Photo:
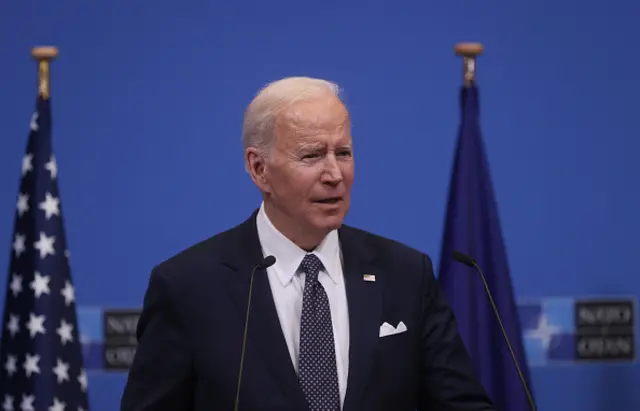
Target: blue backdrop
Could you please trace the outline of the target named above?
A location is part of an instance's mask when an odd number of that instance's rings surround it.
[[[636,52],[640,3],[630,0],[608,2],[556,0],[505,3],[396,1],[305,2],[174,2],[159,0],[152,2],[4,2],[0,16],[0,120],[0,284],[5,285],[22,156],[35,97],[36,67],[29,54],[33,45],[52,44],[60,47],[60,58],[53,64],[53,101],[54,140],[71,262],[85,333],[99,337],[101,324],[93,323],[103,308],[140,307],[151,266],[181,249],[245,219],[259,203],[259,196],[243,169],[240,130],[243,111],[257,89],[269,81],[291,75],[320,76],[342,84],[353,118],[357,172],[349,223],[397,239],[439,258],[447,189],[459,116],[458,89],[461,83],[461,61],[452,53],[455,42],[483,41],[487,53],[478,61],[482,123],[518,300],[554,307],[569,307],[573,298],[622,295],[636,298],[640,290],[637,266],[640,196],[636,186],[640,174],[637,70],[640,60]],[[587,364],[532,361],[534,388],[541,410],[628,410],[640,408],[640,368],[634,364]],[[88,377],[94,411],[116,410],[126,375],[95,370]]]

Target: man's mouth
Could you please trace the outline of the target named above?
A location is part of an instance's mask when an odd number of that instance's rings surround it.
[[[318,199],[313,201],[317,203],[328,204],[334,204],[342,200],[342,197],[327,197],[329,198]]]

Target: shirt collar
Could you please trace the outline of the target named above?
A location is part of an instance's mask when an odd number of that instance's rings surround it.
[[[279,280],[283,286],[290,284],[307,252],[299,247],[280,232],[273,225],[266,214],[263,202],[257,215],[256,220],[258,234],[262,247],[264,256],[273,255],[276,259],[274,266],[276,272]],[[312,252],[319,258],[324,267],[324,271],[327,273],[334,283],[338,283],[342,281],[341,271],[339,268],[341,263],[339,239],[337,230],[332,230]]]

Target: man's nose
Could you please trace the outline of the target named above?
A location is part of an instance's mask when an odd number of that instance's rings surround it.
[[[343,179],[342,172],[340,168],[337,160],[334,155],[328,155],[325,160],[325,168],[322,177],[322,182],[330,184],[336,184],[341,183]]]

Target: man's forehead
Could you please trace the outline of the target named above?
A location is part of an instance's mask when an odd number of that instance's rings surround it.
[[[300,101],[295,103],[283,110],[276,120],[276,124],[282,127],[303,128],[327,128],[342,127],[348,124],[349,116],[345,106],[336,96],[330,95],[308,100]]]
[[[326,146],[349,147],[352,142],[350,134],[346,133],[337,134],[315,133],[302,133],[298,134],[290,134],[284,138],[288,140],[288,144],[303,148],[321,148]]]
[[[275,133],[276,139],[287,145],[306,146],[319,146],[329,143],[333,145],[346,145],[351,143],[351,139],[350,128],[348,118],[344,121],[333,124],[292,123],[287,126],[277,128]]]

